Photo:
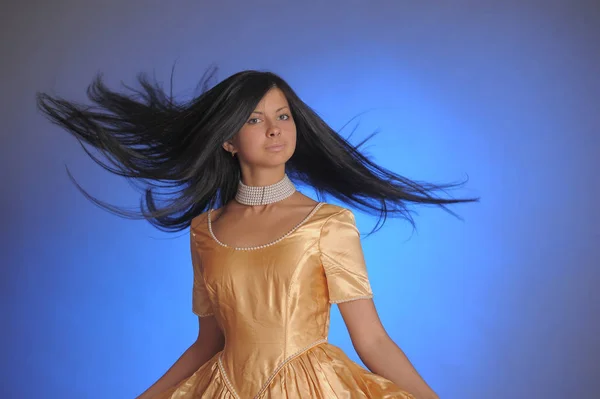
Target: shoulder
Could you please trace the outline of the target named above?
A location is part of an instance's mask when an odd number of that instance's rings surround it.
[[[331,204],[323,204],[321,210],[320,216],[319,243],[319,251],[325,252],[348,247],[360,242],[361,234],[357,227],[353,211],[345,207]]]
[[[354,218],[354,214],[352,210],[348,208],[339,205],[327,203],[321,203],[321,211],[322,217],[327,220],[340,218],[344,219],[349,217]]]
[[[351,209],[338,205],[326,203],[322,203],[319,211],[319,215],[318,219],[321,225],[321,230],[333,228],[342,228],[350,226],[354,229],[356,225],[354,212]]]
[[[191,220],[190,225],[190,231],[191,235],[195,235],[200,232],[205,230],[207,227],[208,219],[208,215],[209,213],[210,212],[206,211],[196,216]]]

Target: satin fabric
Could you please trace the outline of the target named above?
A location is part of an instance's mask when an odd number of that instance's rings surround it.
[[[203,365],[190,377],[156,398],[165,399],[215,398],[220,399],[271,398],[343,398],[348,399],[371,398],[415,398],[388,380],[368,371],[353,361],[339,348],[327,342],[331,304],[373,297],[353,213],[348,209],[331,204],[319,203],[301,223],[278,241],[256,248],[234,248],[220,242],[209,227],[207,212],[195,218],[190,229],[191,246],[194,277],[192,310],[200,317],[214,316],[226,337],[224,349]]]

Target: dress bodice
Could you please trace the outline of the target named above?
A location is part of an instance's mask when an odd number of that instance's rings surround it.
[[[214,315],[225,336],[225,346],[219,357],[219,366],[232,392],[237,392],[241,398],[259,396],[287,363],[306,350],[327,340],[331,304],[355,299],[372,297],[358,232],[352,212],[336,205],[319,203],[307,217],[289,233],[272,243],[252,248],[232,248],[218,241],[210,228],[209,211],[194,219],[191,228],[191,244],[194,269],[193,310],[199,316]]]

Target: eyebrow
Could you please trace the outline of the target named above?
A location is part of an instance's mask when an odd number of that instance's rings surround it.
[[[286,108],[288,108],[288,106],[284,106],[280,108],[275,111],[276,112],[278,112]],[[252,113],[261,114],[261,115],[264,113],[257,111],[253,111]]]

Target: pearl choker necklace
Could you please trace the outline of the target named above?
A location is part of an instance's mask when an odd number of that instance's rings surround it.
[[[266,186],[248,186],[239,181],[238,188],[235,198],[237,202],[246,205],[265,205],[281,201],[291,196],[296,190],[296,189],[293,183],[286,174],[282,180],[274,184]]]

